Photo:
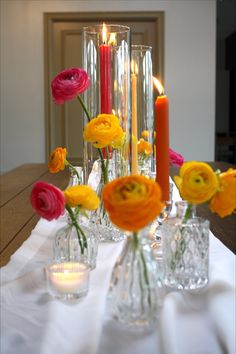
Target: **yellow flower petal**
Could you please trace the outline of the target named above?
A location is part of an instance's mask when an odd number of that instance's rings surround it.
[[[110,145],[115,146],[120,145],[123,138],[123,131],[120,125],[118,117],[111,114],[101,114],[94,118],[85,126],[83,137],[84,136],[84,140],[92,143],[94,147],[99,148],[103,148]]]
[[[184,163],[180,169],[180,176],[175,176],[174,179],[181,194],[182,198],[188,201],[193,204],[198,204],[203,203],[209,201],[219,188],[219,182],[218,178],[216,174],[210,166],[205,163],[192,161]]]
[[[64,191],[65,198],[66,202],[66,204],[72,207],[80,206],[82,208],[89,210],[94,210],[98,207],[100,202],[98,197],[95,191],[90,187],[86,185],[77,185],[79,186],[74,186],[70,187]]]

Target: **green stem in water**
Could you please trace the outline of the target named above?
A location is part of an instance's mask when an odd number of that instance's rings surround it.
[[[106,179],[108,182],[108,174],[109,160],[110,156],[109,153],[109,149],[107,145],[106,150],[106,157],[107,155],[106,164]]]
[[[192,208],[192,204],[188,204],[185,214],[183,221],[184,224],[188,221],[191,216]]]
[[[71,208],[67,205],[66,204],[66,208],[70,216],[72,223],[75,227],[77,232],[78,240],[81,250],[81,254],[84,254],[84,248],[87,248],[87,240],[85,235],[83,231],[80,227]],[[81,239],[81,235],[82,235],[83,241],[83,243]]]
[[[77,96],[77,98],[81,105],[87,117],[88,121],[88,123],[91,119],[90,115],[81,97],[79,96]]]
[[[70,165],[69,161],[65,160],[65,164],[69,166],[76,175],[78,179],[78,180],[81,184],[81,179],[76,168],[71,164]]]
[[[183,226],[180,227],[181,237],[183,239],[181,239],[177,248],[174,254],[174,256],[172,260],[171,259],[171,264],[170,266],[172,271],[174,272],[178,263],[179,263],[185,251],[186,247],[186,241],[184,240],[182,232],[183,232],[183,228],[185,227],[184,224],[186,224],[189,219],[190,219],[192,211],[192,204],[188,204],[183,220],[182,225],[183,223]]]
[[[151,300],[149,284],[148,272],[147,268],[146,263],[142,249],[140,250],[141,258],[143,265],[144,278],[147,285],[148,295],[148,303],[150,307],[151,305]],[[137,232],[133,232],[133,239],[135,248],[137,248],[139,244],[138,235],[138,233]]]
[[[106,165],[102,154],[102,153],[101,149],[97,148],[100,158],[101,162],[101,166],[103,174],[104,183],[105,185],[108,181],[108,162],[109,162],[107,158],[107,163]]]

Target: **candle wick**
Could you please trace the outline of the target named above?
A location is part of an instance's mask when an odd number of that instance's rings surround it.
[[[164,89],[162,93],[158,92],[158,97],[165,96],[165,92]]]

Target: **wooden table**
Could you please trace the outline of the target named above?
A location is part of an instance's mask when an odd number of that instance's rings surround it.
[[[1,221],[0,228],[1,232],[0,245],[0,266],[6,264],[11,256],[29,236],[32,230],[38,222],[39,218],[34,212],[29,201],[31,189],[33,185],[38,179],[53,184],[62,189],[66,188],[69,180],[69,174],[68,169],[56,174],[52,174],[48,172],[47,164],[25,164],[1,176],[0,191],[0,205],[1,211],[0,215]]]
[[[56,174],[50,174],[47,168],[47,164],[25,164],[1,176],[0,191],[0,205],[1,211],[0,216],[1,220],[0,229],[1,233],[0,246],[0,267],[8,262],[10,257],[21,245],[29,236],[39,219],[32,209],[29,200],[30,193],[33,185],[38,179],[53,184],[62,189],[68,185],[69,175],[68,169]],[[198,207],[197,214],[210,220],[212,232],[231,250],[236,254],[236,243],[235,239],[236,221],[236,214],[222,219],[210,212],[205,204]],[[223,172],[231,166],[229,164],[221,162],[222,163],[211,163],[214,169],[220,168]],[[177,170],[172,167],[171,172],[172,176],[176,174]]]

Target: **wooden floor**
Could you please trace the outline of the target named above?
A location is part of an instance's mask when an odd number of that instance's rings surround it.
[[[30,204],[29,199],[33,184],[38,180],[46,181],[53,184],[64,190],[69,180],[69,174],[67,169],[56,174],[49,174],[46,164],[25,164],[1,176],[0,189],[0,229],[1,233],[0,244],[0,266],[6,264],[11,256],[30,235],[32,230],[39,219],[34,213]],[[211,213],[206,205],[202,205],[197,207],[197,214],[210,220],[212,232],[231,250],[236,254],[236,237],[235,233],[236,227],[236,214],[222,219]],[[231,166],[226,163],[212,163],[214,169],[220,168],[224,171]],[[172,176],[176,174],[177,170],[172,167],[171,172]]]

